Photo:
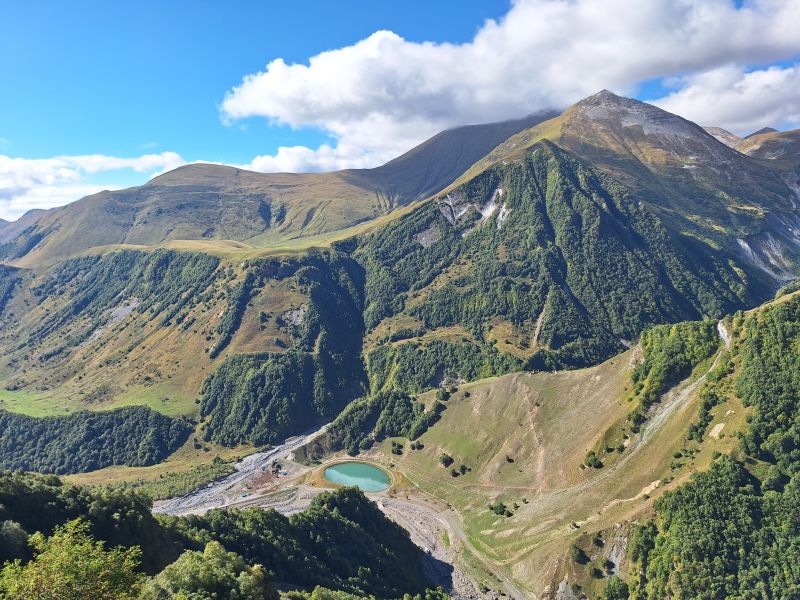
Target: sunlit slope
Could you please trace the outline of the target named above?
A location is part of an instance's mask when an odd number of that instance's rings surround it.
[[[651,517],[655,500],[686,483],[694,472],[705,471],[721,455],[745,458],[739,436],[751,423],[758,429],[746,437],[747,448],[760,443],[771,449],[779,438],[759,438],[759,433],[777,413],[756,413],[741,400],[745,370],[756,376],[761,355],[775,351],[758,345],[776,332],[764,316],[779,306],[797,306],[800,296],[794,291],[756,309],[716,322],[710,321],[659,327],[645,334],[642,344],[593,368],[557,373],[516,373],[457,386],[445,403],[440,420],[418,438],[421,449],[395,438],[382,441],[371,457],[394,464],[416,488],[452,506],[465,536],[460,542],[464,554],[480,558],[467,560],[479,570],[504,573],[531,596],[552,598],[561,581],[580,585],[589,598],[601,598],[610,570],[631,579],[636,575],[627,558],[630,523]],[[744,464],[760,479],[769,471],[769,452],[763,452],[764,459],[748,458]],[[401,455],[391,452],[395,440],[405,445]],[[437,400],[433,392],[420,396],[430,406]],[[576,559],[575,545],[585,552],[585,558]],[[786,413],[777,423],[789,423]]]
[[[595,364],[621,350],[648,325],[722,315],[760,303],[772,296],[780,279],[733,248],[677,230],[657,210],[615,179],[548,140],[539,141],[513,161],[496,163],[460,186],[364,237],[354,254],[368,269],[365,317],[369,354],[382,340],[391,339],[381,352],[398,356],[429,341],[431,334],[463,328],[488,362],[497,350],[529,368],[547,369]],[[474,379],[459,367],[445,363],[442,368],[456,379]]]
[[[795,200],[800,200],[800,129],[781,132],[775,131],[754,134],[742,140],[735,148],[741,152],[757,160],[766,167],[777,170],[785,176],[788,184],[793,188],[798,196]]]
[[[381,167],[323,173],[259,173],[223,165],[207,164],[186,165],[157,177],[142,186],[111,192],[107,191],[87,197],[64,207],[30,214],[19,224],[0,225],[0,258],[24,266],[52,263],[91,247],[124,244],[150,246],[173,240],[222,240],[247,241],[249,246],[257,247],[302,237],[322,235],[340,230],[385,214],[396,208],[424,198],[442,189],[495,146],[511,135],[552,115],[547,113],[513,121],[463,127],[445,131]]]
[[[686,440],[692,424],[698,420],[698,393],[722,348],[721,342],[712,354],[646,412],[647,419],[635,434],[628,416],[637,406],[631,376],[635,365],[641,360],[641,349],[635,348],[593,368],[561,373],[512,374],[460,386],[447,402],[440,421],[419,438],[422,450],[405,449],[401,456],[392,454],[387,440],[375,454],[393,462],[417,488],[453,506],[464,532],[463,550],[485,562],[489,570],[504,573],[532,597],[556,589],[563,578],[580,583],[592,598],[599,597],[605,583],[591,578],[589,569],[611,559],[615,569],[627,568],[625,523],[649,512],[654,500],[686,479],[693,470],[706,468],[714,451],[731,452],[737,445],[732,433],[743,428],[745,409],[734,397],[717,408],[708,429],[715,432],[700,442]],[[585,548],[592,561],[588,566],[575,563],[571,557],[573,543]],[[590,451],[602,460],[602,469],[585,466]],[[503,503],[509,514],[499,515],[489,507]],[[599,534],[604,540],[603,548],[592,545],[591,539]],[[452,457],[452,465],[442,466],[442,455]],[[453,475],[463,465],[466,473]],[[434,395],[422,396],[432,403]]]
[[[290,281],[273,280],[253,295],[230,342],[217,358],[209,358],[209,349],[219,340],[218,326],[231,305],[230,290],[239,284],[243,273],[237,268],[209,255],[161,250],[152,252],[126,251],[97,256],[90,256],[49,269],[14,272],[17,281],[0,317],[0,375],[0,408],[38,416],[69,413],[79,409],[107,409],[130,404],[146,404],[167,415],[197,415],[196,401],[202,381],[217,367],[227,353],[285,351],[291,339],[287,327],[277,324],[283,314],[300,308],[307,299]]]

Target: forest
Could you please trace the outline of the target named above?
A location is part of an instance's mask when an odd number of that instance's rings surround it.
[[[620,340],[634,340],[650,325],[715,317],[767,300],[772,288],[761,280],[745,278],[731,266],[724,252],[692,237],[670,234],[657,215],[632,197],[621,185],[549,143],[543,143],[518,161],[490,168],[441,200],[429,203],[361,240],[353,256],[363,264],[366,272],[364,324],[369,332],[384,319],[406,314],[422,321],[426,330],[462,324],[477,340],[484,339],[492,319],[501,318],[529,334],[527,369],[537,370],[584,366],[600,362],[624,348]],[[482,215],[502,201],[504,210]],[[455,221],[448,211],[454,205],[460,216]],[[541,315],[541,327],[536,337],[534,323]]]
[[[233,445],[246,441],[259,445],[274,443],[313,425],[331,420],[352,400],[362,395],[366,385],[366,378],[360,356],[363,331],[360,269],[351,259],[334,253],[320,257],[310,257],[294,265],[292,275],[309,301],[301,323],[290,325],[294,344],[284,353],[232,355],[204,381],[201,392],[201,416],[205,418],[206,438],[228,445]],[[259,261],[250,264],[247,277],[259,278],[288,276],[272,263]]]
[[[800,415],[800,299],[794,298],[746,316],[739,315],[732,352],[735,368],[721,372],[719,376],[729,381],[735,393],[752,412],[748,415],[746,430],[740,437],[742,455],[738,457],[720,456],[708,471],[696,474],[691,482],[664,496],[656,505],[657,520],[639,525],[630,544],[631,557],[641,576],[633,578],[632,597],[654,599],[667,596],[691,599],[710,598],[794,598],[800,595]]]
[[[361,598],[411,598],[444,599],[444,594],[430,588],[421,571],[422,551],[411,542],[406,531],[389,520],[354,487],[318,495],[307,510],[287,518],[272,510],[215,510],[202,517],[153,517],[148,499],[136,492],[82,488],[63,483],[57,476],[0,472],[0,561],[6,563],[0,574],[0,597],[17,600],[39,585],[51,585],[69,597],[152,600],[166,598],[214,598],[214,592],[245,600],[276,598],[274,583],[297,587],[296,597],[322,597],[327,589]]]
[[[47,473],[64,474],[90,471],[114,465],[147,466],[161,462],[184,443],[193,428],[187,421],[167,417],[143,405],[99,412],[79,411],[69,415],[37,418],[0,410],[0,469],[17,469]]]

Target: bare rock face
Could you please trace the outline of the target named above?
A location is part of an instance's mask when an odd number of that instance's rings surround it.
[[[553,600],[586,600],[586,595],[577,593],[573,590],[571,585],[566,576],[560,583],[553,596],[552,595]]]
[[[490,221],[494,222],[496,228],[500,229],[508,216],[510,210],[503,199],[504,190],[499,187],[491,194],[488,200],[477,200],[468,198],[460,189],[437,199],[437,203],[440,211],[450,225],[459,230],[464,237],[479,227]]]

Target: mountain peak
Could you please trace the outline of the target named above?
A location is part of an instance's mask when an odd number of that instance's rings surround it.
[[[770,133],[774,133],[778,132],[778,130],[770,127],[764,127],[744,137],[746,138],[743,139],[747,139],[757,135],[765,134]]]
[[[618,99],[622,99],[623,97],[616,94],[605,88],[592,95],[587,97],[586,99],[597,98]]]
[[[575,106],[611,105],[616,104],[623,104],[632,100],[618,95],[606,89],[604,89],[579,101]]]
[[[722,128],[718,127],[709,126],[702,128],[708,133],[728,147],[735,148],[742,142],[743,138],[740,137]]]
[[[596,128],[601,123],[604,127],[623,128],[634,126],[639,126],[645,134],[689,136],[705,135],[701,128],[677,115],[668,112],[656,106],[635,99],[619,96],[606,89],[582,100],[571,107],[565,114],[570,113],[575,117],[584,122],[586,127]]]

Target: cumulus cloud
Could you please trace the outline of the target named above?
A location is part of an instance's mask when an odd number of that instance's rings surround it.
[[[105,189],[118,189],[126,186],[109,184],[99,185],[91,181],[91,176],[106,172],[132,170],[137,173],[156,174],[179,166],[186,162],[175,152],[165,152],[158,154],[149,154],[131,158],[98,155],[61,156],[44,159],[34,159],[18,158],[0,155],[0,218],[13,219],[33,208],[48,208],[59,206]]]
[[[746,135],[765,126],[776,127],[800,127],[800,64],[784,68],[776,66],[749,71],[740,66],[730,65],[681,78],[676,83],[680,88],[666,97],[652,101],[664,109],[705,125],[712,124],[722,127],[740,135]]]
[[[797,25],[800,21],[800,0],[750,0],[738,7],[730,0],[654,0],[644,3],[627,0],[517,0],[503,19],[486,21],[471,41],[463,44],[409,42],[391,31],[380,31],[352,45],[318,54],[304,64],[288,64],[281,58],[271,61],[262,72],[251,74],[226,94],[221,106],[224,121],[258,117],[295,127],[315,127],[338,139],[337,146],[281,148],[275,156],[259,157],[252,165],[262,170],[312,170],[338,166],[372,166],[405,150],[441,129],[456,125],[517,117],[542,109],[563,107],[604,87],[626,95],[635,92],[640,81],[673,76],[682,76],[687,87],[695,83],[692,73],[710,73],[727,65],[762,65],[800,53]],[[747,110],[738,119],[745,123]]]

